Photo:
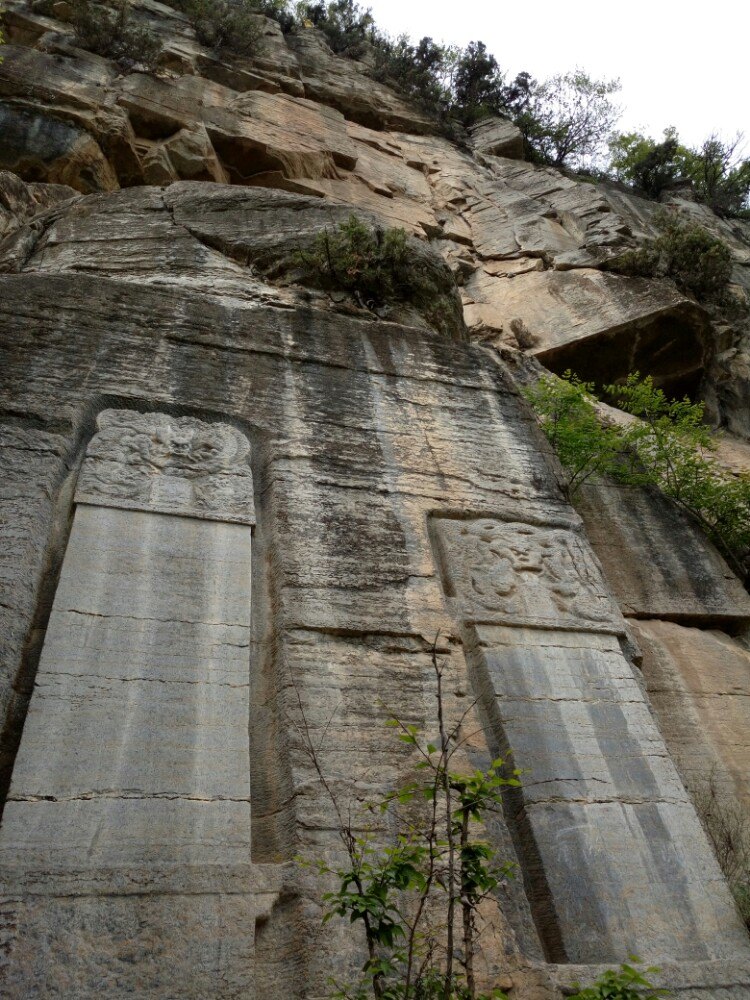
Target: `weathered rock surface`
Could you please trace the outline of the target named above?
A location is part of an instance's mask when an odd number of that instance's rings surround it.
[[[198,183],[93,196],[54,209],[36,244],[3,279],[0,319],[8,519],[2,522],[5,698],[13,712],[4,737],[9,771],[33,677],[37,682],[0,834],[9,923],[9,995],[46,994],[61,974],[71,995],[94,997],[105,981],[154,999],[178,985],[183,996],[323,996],[328,974],[361,962],[354,937],[319,927],[320,885],[289,864],[297,853],[335,858],[337,840],[329,805],[296,738],[300,703],[333,784],[345,799],[397,784],[409,765],[398,743],[383,738],[386,716],[431,724],[431,642],[442,635],[454,713],[465,711],[467,691],[479,698],[464,766],[475,766],[511,746],[529,775],[523,794],[491,834],[504,855],[517,856],[526,877],[506,890],[486,958],[489,982],[510,974],[520,997],[554,996],[555,973],[542,959],[616,962],[634,947],[659,963],[698,957],[740,984],[747,944],[714,859],[625,656],[626,631],[575,518],[559,494],[541,439],[502,368],[481,349],[406,327],[304,306],[260,273],[288,248],[289,232],[318,226],[320,199],[211,185],[200,212]],[[168,415],[199,414],[203,426],[237,426],[250,443],[258,516],[251,578],[236,528],[197,519],[180,478],[215,458]],[[87,463],[112,463],[96,443],[94,417],[115,408],[161,414],[158,433],[135,434],[121,493],[91,485]],[[620,882],[638,887],[638,905],[623,911]],[[79,483],[72,533],[66,531],[74,479]],[[694,996],[713,997],[703,966]],[[250,726],[249,750],[240,737],[244,712]],[[40,587],[62,567],[59,587]],[[275,206],[279,232],[263,221]],[[54,530],[68,541],[64,560]],[[16,233],[4,245],[12,262]],[[252,617],[243,595],[252,587]]]
[[[425,243],[410,237],[407,250],[422,281],[428,282],[436,297],[421,304],[393,302],[374,312],[350,296],[300,290],[306,278],[299,268],[298,252],[310,249],[321,231],[346,221],[351,211],[343,206],[333,206],[320,199],[264,189],[228,187],[182,182],[163,188],[140,188],[90,199],[43,215],[35,224],[21,228],[0,245],[0,271],[52,274],[85,273],[117,278],[129,282],[184,286],[188,283],[194,293],[268,302],[294,307],[352,312],[372,321],[387,320],[440,331],[461,340],[465,335],[461,305],[448,265]],[[108,253],[102,256],[102,242],[107,243]]]
[[[710,330],[701,309],[668,284],[613,275],[590,269],[571,271],[531,270],[500,280],[481,267],[467,285],[467,293],[491,309],[496,326],[509,332],[509,337],[498,339],[530,350],[545,366],[560,374],[570,369],[586,380],[607,385],[631,371],[649,372],[672,395],[696,391],[713,351]]]
[[[705,807],[712,787],[725,809],[730,811],[740,802],[746,812],[750,809],[750,791],[747,784],[750,754],[747,737],[749,720],[750,654],[745,644],[719,630],[705,630],[669,622],[652,620],[632,623],[643,652],[643,673],[650,699],[656,710],[665,739],[687,785]]]
[[[591,379],[617,379],[636,367],[673,391],[706,392],[714,418],[746,435],[747,348],[741,335],[718,340],[699,307],[668,284],[624,278],[598,270],[611,257],[653,233],[657,206],[609,187],[581,183],[553,170],[518,161],[523,152],[519,130],[501,118],[474,127],[471,156],[431,133],[431,124],[366,75],[367,66],[333,55],[314,29],[284,36],[275,22],[262,18],[263,45],[252,60],[202,48],[184,16],[151,0],[135,3],[135,12],[162,38],[163,50],[157,75],[128,71],[74,47],[71,25],[30,12],[28,3],[13,0],[8,18],[9,45],[0,72],[0,111],[9,126],[1,163],[27,180],[63,182],[85,192],[142,184],[166,185],[180,179],[283,188],[355,208],[436,241],[462,283],[466,323],[478,339],[531,351],[556,371],[572,366]],[[738,287],[750,287],[750,251],[745,231],[716,220],[700,206],[682,200],[677,205],[727,240],[735,253]],[[711,387],[700,385],[705,371],[711,370]]]
[[[503,157],[523,159],[524,151],[522,133],[510,120],[498,117],[479,122],[471,130],[471,142],[474,149],[477,153]]]
[[[56,185],[32,183],[25,183],[15,174],[5,171],[0,171],[0,241],[28,223],[45,210],[69,199],[78,197],[77,192],[71,188],[63,185]]]
[[[716,623],[733,624],[736,629],[750,623],[750,598],[740,581],[697,526],[657,492],[638,488],[599,483],[584,485],[576,499],[576,507],[584,521],[589,538],[624,614],[634,618],[659,618],[709,626]]]
[[[383,727],[391,715],[434,729],[433,642],[444,665],[449,719],[465,716],[456,767],[484,767],[500,753],[524,769],[522,785],[488,823],[488,839],[521,873],[487,903],[479,979],[519,1000],[552,1000],[637,951],[684,1000],[742,1000],[750,995],[750,945],[694,806],[711,765],[726,801],[747,801],[745,644],[750,598],[705,538],[654,495],[588,487],[577,515],[562,498],[547,447],[509,375],[542,363],[608,381],[639,367],[673,391],[705,391],[717,418],[746,433],[747,348],[669,284],[618,277],[601,266],[654,231],[655,204],[521,161],[520,134],[501,119],[478,126],[460,150],[355,62],[334,56],[313,29],[285,37],[275,22],[259,19],[264,44],[252,60],[201,47],[185,16],[153,0],[134,0],[134,11],[164,43],[156,73],[137,72],[76,48],[65,1],[36,13],[28,3],[10,0],[0,81],[0,168],[0,436],[0,765],[7,801],[0,836],[3,988],[8,997],[323,998],[331,972],[344,979],[362,966],[361,940],[344,924],[321,925],[321,882],[293,859],[341,858],[333,810],[300,739],[306,728],[344,810],[411,777],[408,755]],[[441,318],[400,307],[377,314],[361,303],[301,286],[295,253],[351,214],[408,230],[410,255],[445,298]],[[738,287],[748,287],[749,235],[683,203],[732,245]],[[725,439],[720,457],[734,468],[750,468],[747,445]]]

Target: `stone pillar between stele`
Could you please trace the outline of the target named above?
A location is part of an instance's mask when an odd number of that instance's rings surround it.
[[[750,958],[748,939],[715,858],[655,722],[630,659],[625,622],[611,598],[577,522],[531,523],[503,517],[434,515],[431,528],[445,588],[462,631],[474,687],[497,751],[523,770],[521,792],[507,803],[506,817],[515,837],[536,922],[551,961],[581,964],[616,963],[632,955],[656,964]]]
[[[6,910],[13,909],[8,971],[11,996],[44,995],[54,982],[62,995],[220,996],[251,995],[252,899],[249,893],[250,835],[249,696],[251,544],[254,515],[248,440],[233,427],[160,414],[110,410],[101,413],[78,480],[75,515],[0,834],[0,860]]]

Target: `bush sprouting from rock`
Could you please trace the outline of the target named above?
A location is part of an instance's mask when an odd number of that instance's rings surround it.
[[[412,291],[410,277],[407,273],[407,249],[406,234],[403,229],[371,229],[352,214],[347,222],[340,224],[333,233],[327,229],[320,233],[310,251],[300,252],[299,261],[310,277],[317,277],[323,287],[336,288],[351,292],[364,302],[379,306],[399,295],[407,295]]]
[[[726,303],[732,274],[732,259],[729,247],[698,224],[682,220],[675,213],[661,212],[656,219],[660,234],[655,239],[646,241],[639,249],[627,251],[608,263],[608,269],[630,276],[671,278],[680,290],[692,295],[700,302],[721,305]]]
[[[362,9],[354,0],[316,0],[298,4],[298,12],[302,20],[322,31],[332,51],[356,59],[362,58],[370,45],[377,45],[380,36],[370,11]]]
[[[250,4],[240,3],[232,3],[227,0],[190,0],[185,5],[185,11],[189,16],[199,41],[211,49],[230,49],[238,54],[251,55],[257,52],[261,36],[261,29],[257,17],[257,13]]]
[[[572,501],[588,479],[606,477],[625,486],[657,488],[700,526],[742,580],[747,580],[750,563],[750,474],[735,475],[715,459],[716,439],[704,422],[704,405],[685,398],[669,400],[650,377],[642,378],[636,373],[630,374],[624,384],[603,386],[603,391],[615,406],[636,419],[623,424],[603,422],[596,406],[595,385],[580,381],[573,373],[567,371],[562,379],[549,375],[523,390],[566,473],[562,486]]]
[[[365,308],[381,318],[389,318],[395,309],[403,313],[403,306],[421,314],[433,328],[449,334],[463,328],[461,307],[453,278],[447,266],[419,241],[409,237],[403,229],[368,225],[352,214],[348,220],[338,225],[334,230],[326,229],[318,234],[309,248],[297,251],[295,262],[299,269],[302,283],[329,291],[348,293],[360,307]]]
[[[133,18],[130,3],[126,0],[114,0],[110,4],[97,3],[90,0],[78,0],[73,12],[71,22],[75,30],[76,43],[81,47],[102,56],[113,59],[126,68],[142,67],[149,70],[155,67],[161,48],[161,44],[156,34]]]
[[[286,0],[170,0],[170,5],[187,15],[199,41],[204,45],[215,50],[229,50],[239,55],[252,56],[258,53],[262,44],[263,31],[262,16],[270,17],[278,21],[284,30],[290,29],[294,19],[287,9]]]

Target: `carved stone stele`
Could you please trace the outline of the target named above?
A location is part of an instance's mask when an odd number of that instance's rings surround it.
[[[250,446],[246,436],[224,423],[209,423],[193,418],[111,409],[100,412],[97,421],[98,432],[89,443],[75,495],[76,503],[140,510],[251,525],[255,523],[252,473],[248,462]]]
[[[566,528],[484,517],[467,520],[435,517],[443,558],[443,568],[450,595],[457,601],[460,616],[466,623],[477,622],[614,632],[618,634],[623,631],[622,617],[608,594],[599,570],[585,542],[576,531]]]

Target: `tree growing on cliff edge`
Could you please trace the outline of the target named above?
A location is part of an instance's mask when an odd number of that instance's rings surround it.
[[[723,141],[715,132],[705,140],[699,150],[692,151],[687,160],[687,171],[699,199],[709,206],[719,216],[736,216],[747,215],[750,211],[750,159],[742,159],[739,154],[744,138],[740,132],[731,141]]]
[[[678,182],[690,183],[697,199],[707,205],[717,214],[723,217],[746,216],[750,213],[750,159],[742,157],[743,136],[740,132],[732,140],[723,140],[716,133],[709,136],[699,147],[689,148],[680,142],[676,129],[668,128],[663,132],[664,139],[659,142],[638,132],[613,135],[609,140],[610,162],[609,169],[615,179],[633,185],[639,192],[656,199],[663,191]]]
[[[533,87],[526,97],[524,106],[516,117],[516,122],[524,134],[527,144],[539,160],[557,167],[581,167],[600,152],[621,114],[621,108],[610,99],[621,87],[619,80],[596,80],[578,68],[571,73],[556,75]]]
[[[323,32],[329,45],[334,52],[356,59],[362,58],[369,45],[376,45],[381,35],[376,28],[374,19],[369,9],[364,9],[354,0],[316,0],[309,2],[302,0],[296,6],[296,16],[299,21],[317,28]]]
[[[649,197],[658,198],[661,192],[683,176],[685,172],[683,151],[675,128],[664,129],[662,141],[658,142],[637,132],[623,133],[612,136],[608,143],[610,158],[609,170],[617,181],[630,184]]]
[[[465,125],[469,125],[489,115],[501,113],[505,107],[505,90],[504,79],[497,61],[482,41],[470,43],[457,59],[451,99],[451,112]]]

